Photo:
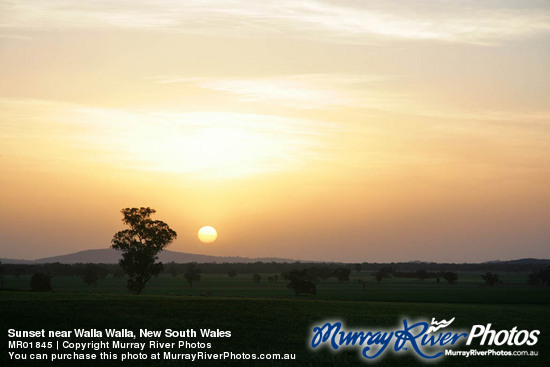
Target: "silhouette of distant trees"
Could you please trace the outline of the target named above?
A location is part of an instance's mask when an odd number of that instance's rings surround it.
[[[373,274],[373,275],[379,286],[383,279],[390,278],[394,272],[394,271],[393,267],[383,267]]]
[[[294,291],[296,296],[300,294],[307,294],[316,295],[316,286],[314,282],[310,280],[311,279],[306,269],[299,270],[295,269],[288,272],[283,273],[282,277],[289,281],[286,287]]]
[[[167,269],[168,273],[173,277],[176,277],[179,273],[179,271],[177,265],[173,261],[168,264]]]
[[[113,238],[111,248],[122,252],[122,258],[119,263],[129,277],[127,284],[127,288],[132,292],[136,294],[140,294],[151,277],[159,274],[163,268],[162,262],[157,262],[158,258],[157,254],[160,252],[176,238],[177,233],[171,229],[166,223],[149,218],[157,211],[148,207],[143,207],[139,208],[126,208],[121,210],[123,217],[122,221],[131,228],[116,233]]]
[[[110,270],[106,267],[95,264],[86,264],[81,274],[83,281],[89,286],[97,283],[98,280],[104,278],[109,274]],[[82,263],[77,265],[83,265]]]
[[[488,272],[483,275],[481,275],[481,277],[485,282],[485,283],[491,287],[495,285],[495,284],[502,283],[500,280],[498,275],[491,272]]]
[[[333,275],[341,283],[349,281],[350,273],[351,273],[351,269],[344,267],[339,267],[335,269],[334,268]]]
[[[429,278],[436,278],[446,271],[457,272],[478,272],[482,274],[489,271],[493,273],[508,272],[537,272],[549,266],[550,260],[525,259],[527,260],[509,261],[494,263],[468,264],[450,264],[414,262],[408,263],[362,263],[362,272],[375,272],[385,267],[391,267],[395,269],[392,277],[406,277],[422,279],[423,270],[427,272]],[[263,274],[280,274],[293,269],[311,269],[310,274],[316,277],[317,281],[327,279],[333,276],[333,270],[339,267],[345,267],[354,270],[355,264],[323,263],[299,263],[263,262],[259,261],[250,263],[198,263],[203,274],[227,274],[232,269],[238,274],[252,274],[256,273]],[[38,272],[42,272],[56,276],[81,276],[87,264],[64,264],[58,263],[36,264],[11,264],[3,261],[4,275],[31,275]],[[118,264],[94,264],[110,273],[120,275],[121,269]],[[175,270],[181,275],[184,271],[186,264],[182,263],[174,263]]]
[[[550,266],[547,267],[549,268],[534,271],[528,275],[528,284],[531,285],[542,285],[547,284],[545,285],[550,286]]]
[[[458,277],[457,273],[451,272],[444,272],[440,275],[449,283],[447,284],[453,285],[457,283]]]
[[[201,269],[198,267],[196,263],[191,263],[189,264],[188,264],[184,273],[184,277],[188,283],[191,288],[192,288],[193,283],[199,281],[201,278]]]
[[[97,271],[93,265],[89,264],[88,264],[85,269],[84,273],[82,275],[83,281],[89,286],[97,283],[98,279],[99,279],[99,275]]]
[[[429,278],[431,274],[429,273],[424,269],[420,269],[415,272],[416,277],[421,280],[424,280]]]
[[[52,290],[51,283],[51,276],[47,274],[41,273],[35,273],[31,278],[30,285],[31,291],[47,292]]]

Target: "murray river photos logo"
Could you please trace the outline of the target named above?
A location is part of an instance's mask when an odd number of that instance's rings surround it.
[[[449,354],[447,350],[464,343],[468,346],[534,346],[538,340],[539,330],[518,330],[517,326],[509,330],[492,330],[492,324],[480,325],[473,325],[470,330],[455,330],[447,329],[455,319],[437,321],[434,317],[430,323],[424,321],[410,322],[403,317],[402,324],[392,330],[347,330],[341,322],[337,321],[325,322],[321,325],[313,327],[310,345],[313,350],[325,346],[335,351],[345,348],[355,348],[359,350],[361,356],[367,360],[373,360],[382,356],[387,352],[396,353],[411,353],[421,359],[428,360],[435,360]]]

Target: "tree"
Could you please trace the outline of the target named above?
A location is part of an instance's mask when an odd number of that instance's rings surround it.
[[[378,284],[379,285],[382,280],[386,278],[390,278],[392,274],[394,271],[392,267],[383,267],[378,271],[374,273],[374,277]]]
[[[238,273],[234,270],[230,270],[229,272],[228,270],[228,275],[230,278],[234,278],[237,274]]]
[[[445,279],[450,285],[454,285],[457,281],[458,280],[458,276],[456,273],[452,272],[443,272],[442,275],[443,279]]]
[[[354,263],[354,268],[356,272],[361,272],[362,268],[362,264],[360,263],[356,263],[355,265]]]
[[[528,283],[530,285],[540,285],[545,284],[550,287],[550,266],[549,266],[545,269],[541,269],[537,271],[533,271],[533,272],[529,274]]]
[[[255,281],[257,283],[261,281],[261,276],[259,274],[255,273],[254,272],[253,277],[254,283]]]
[[[197,267],[196,263],[190,263],[187,267],[184,273],[184,276],[187,281],[188,282],[190,287],[192,287],[193,282],[199,281],[201,278],[201,269]]]
[[[283,273],[283,278],[291,281],[287,284],[287,288],[294,290],[296,297],[301,293],[315,295],[316,291],[316,286],[313,281],[307,280],[308,276],[308,272],[306,269],[300,270],[295,269],[288,272]]]
[[[30,286],[32,291],[34,291],[47,292],[52,290],[51,285],[51,276],[47,274],[41,273],[35,273],[31,278]]]
[[[481,274],[481,278],[486,282],[486,284],[492,287],[494,285],[501,282],[497,274],[493,274],[492,272],[487,272],[486,274],[482,275]]]
[[[158,220],[153,220],[149,217],[156,212],[154,209],[142,207],[140,208],[126,208],[121,210],[123,217],[122,221],[131,228],[116,233],[112,240],[112,248],[122,252],[122,259],[118,262],[129,277],[127,285],[128,289],[133,293],[140,294],[151,277],[158,274],[162,271],[163,267],[162,262],[157,262],[159,253],[177,237],[177,233],[171,229],[166,223]]]
[[[424,280],[431,276],[430,275],[425,269],[418,269],[415,274],[417,278],[423,281]]]
[[[99,276],[95,268],[95,267],[90,264],[88,264],[85,269],[83,274],[82,275],[83,281],[89,286],[95,284],[99,278]]]
[[[349,281],[349,277],[351,272],[351,269],[344,267],[339,267],[335,269],[334,268],[333,274],[337,279],[340,283],[347,282]]]
[[[313,282],[301,279],[294,279],[290,281],[290,282],[287,286],[288,288],[293,290],[295,291],[295,295],[297,296],[301,293],[309,294],[314,295],[316,294],[316,286]]]
[[[173,261],[169,263],[168,270],[169,274],[173,277],[176,277],[178,274],[179,273],[177,265]]]

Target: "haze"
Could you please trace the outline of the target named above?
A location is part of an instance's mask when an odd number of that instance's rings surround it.
[[[109,246],[111,237],[122,228],[120,208],[145,205],[157,209],[155,217],[168,223],[179,235],[169,250],[224,256],[275,257],[332,261],[415,261],[476,262],[530,257],[549,258],[550,233],[550,4],[543,1],[392,2],[312,1],[104,1],[100,2],[27,0],[0,3],[0,257],[31,259]],[[196,239],[198,229],[207,224],[217,228],[219,238],[207,246]]]

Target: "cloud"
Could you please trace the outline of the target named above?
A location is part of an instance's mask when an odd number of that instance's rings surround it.
[[[311,0],[295,1],[285,0],[277,1],[213,0],[209,1],[197,0],[178,1],[174,0],[140,1],[102,1],[84,2],[72,0],[53,1],[41,0],[28,0],[16,2],[3,2],[0,6],[2,16],[1,29],[6,32],[35,30],[39,31],[50,30],[95,29],[113,28],[152,31],[193,33],[243,37],[289,35],[314,39],[318,41],[363,43],[388,39],[417,40],[429,40],[481,44],[493,43],[550,31],[550,12],[548,3],[541,1],[466,1],[455,2],[409,1],[319,1]]]
[[[478,121],[489,122],[494,125],[516,124],[520,121],[531,129],[541,130],[547,129],[550,118],[550,112],[546,110],[524,110],[518,109],[500,110],[460,107],[442,103],[413,93],[395,92],[388,88],[387,83],[396,84],[407,79],[407,75],[335,74],[297,74],[259,78],[246,78],[166,77],[148,78],[159,84],[167,84],[184,83],[235,96],[236,102],[272,105],[303,109],[315,109],[320,110],[344,108],[365,109],[373,111],[396,113],[404,115],[421,116],[454,121]]]
[[[0,146],[4,146],[4,153],[20,157],[25,156],[35,162],[42,161],[49,165],[74,160],[81,163],[92,162],[111,165],[124,169],[167,172],[187,175],[191,178],[231,178],[298,169],[312,160],[323,160],[327,153],[324,149],[324,138],[337,129],[333,124],[313,120],[258,114],[223,112],[181,112],[162,110],[134,110],[92,107],[37,100],[0,100],[0,130],[2,134]]]
[[[172,77],[152,78],[156,83],[163,84],[188,83],[202,88],[225,93],[236,96],[239,102],[261,103],[303,109],[330,109],[338,107],[355,107],[360,108],[369,107],[379,101],[370,87],[370,94],[365,92],[364,85],[394,79],[396,76],[349,74],[295,74],[291,75],[257,78],[194,78]]]

